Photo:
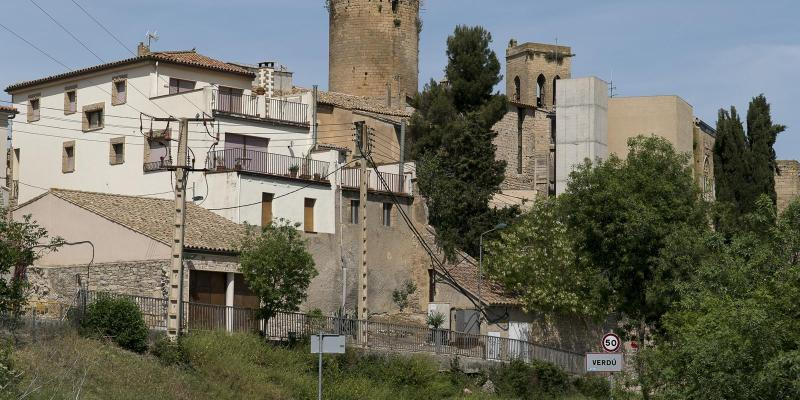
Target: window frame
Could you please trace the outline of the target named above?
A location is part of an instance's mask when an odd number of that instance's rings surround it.
[[[120,75],[112,78],[112,89],[111,102],[112,106],[122,105],[127,103],[127,92],[128,94],[127,86],[127,75]],[[118,87],[119,83],[123,85],[123,89],[122,92],[124,96],[123,98],[120,98],[120,92]]]
[[[360,216],[360,200],[355,199],[351,199],[350,202],[350,223],[353,224],[359,224],[360,222],[359,218]]]
[[[271,224],[274,218],[273,208],[274,194],[272,193],[262,192],[261,211],[261,226],[263,227],[267,226]],[[267,203],[268,205],[268,211],[269,219],[265,218],[266,217],[265,212]]]
[[[383,203],[382,206],[382,225],[386,227],[391,227],[392,225],[392,215],[393,203]]]
[[[125,151],[126,153],[125,144],[125,137],[120,137],[116,138],[112,138],[110,141],[109,150],[109,165],[121,165],[125,163]],[[120,154],[116,153],[115,146],[121,146],[122,150]]]
[[[77,113],[77,85],[65,87],[64,94],[64,115],[71,115]],[[70,98],[70,94],[72,94],[73,98],[71,102]]]
[[[88,132],[100,130],[104,128],[104,103],[96,103],[84,106],[82,109],[82,129],[84,132]],[[98,126],[92,127],[91,125],[91,121],[89,117],[89,113],[99,113]]]
[[[29,95],[27,109],[27,122],[35,122],[40,120],[41,116],[41,94],[37,94]]]
[[[304,213],[303,224],[304,232],[309,233],[316,233],[314,217],[316,199],[312,198],[304,198]],[[309,215],[308,209],[311,210]]]
[[[197,81],[195,81],[173,77],[170,77],[168,84],[168,94],[170,95],[183,93],[191,91],[196,90]],[[191,83],[191,89],[182,90],[181,83]],[[175,89],[173,93],[173,86]]]
[[[76,156],[76,143],[73,139],[73,141],[66,141],[62,143],[62,172],[63,174],[75,172]],[[70,153],[69,149],[71,150],[71,155]]]

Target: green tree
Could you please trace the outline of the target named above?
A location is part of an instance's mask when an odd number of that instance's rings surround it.
[[[420,192],[428,198],[429,222],[437,229],[437,239],[450,257],[458,247],[473,255],[477,254],[479,234],[500,222],[518,214],[517,208],[498,210],[489,206],[489,202],[504,180],[505,162],[495,159],[494,133],[491,128],[506,113],[506,101],[504,96],[493,92],[493,88],[501,79],[497,57],[489,47],[491,35],[481,27],[458,26],[447,41],[448,64],[446,70],[447,82],[441,84],[431,81],[414,100],[415,113],[411,120],[411,134],[415,141],[414,154],[419,164],[418,173]]]
[[[748,143],[750,151],[753,181],[753,192],[757,194],[767,194],[775,205],[777,201],[774,178],[776,171],[776,155],[773,147],[777,139],[777,135],[785,130],[786,126],[773,124],[771,119],[770,106],[763,93],[750,101],[747,116],[747,123]]]
[[[243,240],[241,247],[240,260],[241,270],[249,287],[261,300],[260,317],[269,320],[279,311],[297,311],[300,304],[307,296],[306,292],[312,278],[317,275],[313,258],[306,249],[306,241],[302,238],[294,225],[281,221],[262,228],[261,233],[255,233],[250,230]]]
[[[680,287],[680,301],[663,316],[664,332],[656,337],[658,345],[645,351],[649,369],[642,377],[660,399],[779,399],[800,398],[800,317],[800,244],[800,202],[792,203],[776,221],[775,209],[768,195],[764,195],[756,202],[756,210],[746,216],[756,228],[737,231],[729,241],[717,233],[708,233],[704,242],[708,255],[697,268],[696,275]]]
[[[56,251],[63,243],[63,239],[57,237],[50,238],[47,231],[28,215],[23,216],[22,221],[14,221],[6,210],[0,207],[0,311],[11,311],[17,314],[26,302],[26,295],[27,281],[25,280],[26,268],[31,265],[47,251]]]
[[[488,242],[485,249],[485,267],[489,276],[519,298],[527,311],[551,313],[568,313],[596,317],[605,317],[608,311],[608,304],[604,297],[608,284],[596,265],[577,263],[575,236],[570,233],[559,211],[557,198],[536,201],[531,209],[516,219],[512,225],[501,233],[499,239]]]
[[[665,138],[639,136],[628,140],[629,152],[627,158],[623,160],[614,155],[593,165],[588,161],[572,173],[566,191],[559,198],[566,224],[575,241],[576,260],[581,263],[589,263],[585,268],[598,268],[608,281],[612,309],[640,323],[639,335],[643,336],[645,325],[657,323],[672,301],[668,296],[676,284],[687,277],[689,270],[665,268],[661,256],[675,248],[675,243],[690,232],[701,232],[707,229],[707,218],[690,170],[688,154],[678,154]]]
[[[729,111],[723,109],[719,110],[716,130],[717,134],[714,145],[714,172],[717,201],[735,204],[744,203],[748,201],[750,183],[747,174],[749,167],[749,161],[746,135],[740,118],[735,107],[731,107]]]

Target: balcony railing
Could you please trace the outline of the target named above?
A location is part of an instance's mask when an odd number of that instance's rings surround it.
[[[308,115],[308,105],[303,103],[295,102],[279,99],[271,98],[261,95],[246,94],[234,91],[221,91],[218,89],[212,89],[212,108],[215,112],[239,116],[269,120],[301,125],[306,126],[309,124]]]
[[[400,194],[411,195],[411,187],[408,177],[397,174],[385,172],[380,172],[381,181],[378,177],[372,170],[368,170],[367,173],[368,190],[382,192],[388,192]],[[360,186],[360,169],[342,169],[342,187],[352,189],[358,189]]]
[[[151,162],[144,162],[143,167],[144,172],[151,172],[160,170],[164,170],[168,169],[173,166],[172,159],[170,158],[166,158],[159,161]]]
[[[295,178],[328,182],[328,167],[329,163],[321,161],[253,150],[235,148],[209,152],[207,160],[207,169],[211,171],[225,172],[230,171],[240,171],[252,173]]]

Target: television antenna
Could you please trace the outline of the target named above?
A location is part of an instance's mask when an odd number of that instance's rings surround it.
[[[146,33],[147,44],[149,48],[151,44],[151,42],[160,40],[159,39],[159,37],[157,31],[153,31],[152,33],[148,30]]]

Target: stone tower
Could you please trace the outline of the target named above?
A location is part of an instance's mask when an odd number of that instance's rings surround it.
[[[383,99],[395,105],[401,104],[394,99],[404,99],[404,95],[414,95],[418,89],[418,65],[419,35],[422,26],[419,14],[420,0],[327,0],[329,16],[329,90],[331,91]]]
[[[512,39],[506,52],[506,93],[509,99],[513,101],[542,108],[551,109],[557,100],[554,96],[554,88],[558,79],[567,79],[571,77],[571,59],[574,55],[569,47],[549,44],[531,43],[518,44]]]

